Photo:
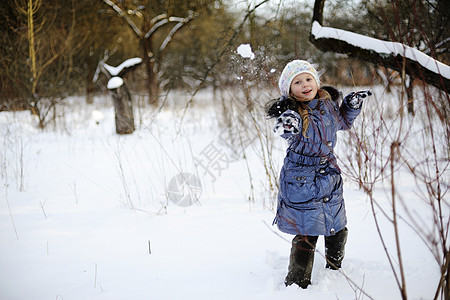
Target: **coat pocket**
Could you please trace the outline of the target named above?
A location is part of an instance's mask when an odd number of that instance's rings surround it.
[[[281,182],[281,190],[284,196],[284,200],[289,204],[298,204],[307,202],[315,198],[317,189],[315,181],[315,169],[310,167],[304,167],[300,168],[290,169],[285,170],[283,178]]]

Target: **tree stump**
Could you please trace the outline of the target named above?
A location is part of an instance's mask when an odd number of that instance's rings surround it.
[[[134,120],[133,108],[131,96],[126,89],[125,85],[123,85],[118,88],[112,90],[114,107],[115,109],[115,118],[116,134],[129,134],[133,133],[135,129]]]

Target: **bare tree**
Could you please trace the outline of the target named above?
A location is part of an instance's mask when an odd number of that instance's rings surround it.
[[[32,113],[38,117],[38,127],[43,128],[47,125],[55,104],[68,94],[65,86],[74,72],[74,56],[81,46],[85,39],[77,39],[75,11],[69,7],[65,12],[71,16],[67,22],[67,16],[58,16],[58,9],[41,0],[14,0],[15,8],[24,28],[16,31],[17,39],[28,46],[14,49],[18,54],[13,54],[14,63],[7,70],[8,76],[18,90]],[[70,3],[73,7],[74,0]],[[64,22],[64,26],[59,22]]]
[[[158,73],[160,70],[160,62],[166,50],[174,35],[184,26],[194,18],[193,12],[189,12],[187,17],[180,17],[170,16],[167,14],[160,14],[149,20],[147,19],[146,15],[141,13],[141,10],[145,9],[144,5],[139,5],[133,10],[125,10],[110,0],[102,0],[116,12],[118,16],[124,19],[136,35],[138,37],[142,53],[143,63],[146,69],[147,77],[147,82],[149,98],[151,104],[156,105],[158,102],[159,87],[158,82]],[[172,28],[168,33],[158,48],[155,45],[155,34],[168,24],[174,24]],[[140,24],[132,20],[132,16],[137,16]]]

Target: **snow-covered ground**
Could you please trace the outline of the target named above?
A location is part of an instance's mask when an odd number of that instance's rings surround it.
[[[349,180],[345,178],[344,192],[347,208],[349,235],[342,272],[325,269],[323,238],[319,239],[311,285],[306,291],[294,286],[286,288],[283,282],[288,263],[291,236],[280,233],[272,224],[274,213],[270,206],[264,170],[258,156],[259,144],[256,140],[245,148],[246,159],[229,161],[230,153],[220,135],[223,130],[218,124],[217,105],[193,104],[182,119],[182,109],[165,108],[156,116],[141,110],[137,115],[138,130],[130,136],[115,135],[113,109],[102,97],[90,106],[84,106],[82,98],[73,98],[70,105],[64,107],[56,129],[51,125],[44,131],[36,130],[29,112],[0,112],[0,180],[0,300],[45,299],[67,300],[72,299],[354,299],[399,299],[400,295],[388,261],[379,239],[367,196]],[[433,299],[438,282],[439,268],[429,250],[409,227],[400,223],[401,242],[409,299]],[[168,185],[173,177],[182,172],[196,174],[202,183],[199,203],[181,208],[168,199]],[[427,208],[412,191],[416,182],[406,175],[398,177],[399,190],[409,194],[412,212],[416,213]],[[395,249],[391,223],[380,217],[388,248]],[[273,154],[277,169],[282,165],[284,142],[280,139],[276,143]],[[388,192],[382,187],[375,190],[375,198],[389,211]],[[206,163],[205,158],[215,154],[216,162],[208,168],[195,168],[194,161]],[[362,288],[367,295],[354,287],[353,283]]]

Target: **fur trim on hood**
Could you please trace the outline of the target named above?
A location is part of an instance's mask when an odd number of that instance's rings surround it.
[[[326,91],[329,95],[331,100],[335,101],[339,100],[340,96],[340,92],[335,88],[330,86],[325,86],[321,88],[321,90]]]

